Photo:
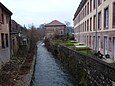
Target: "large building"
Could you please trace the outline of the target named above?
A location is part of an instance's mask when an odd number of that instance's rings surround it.
[[[66,25],[62,23],[57,20],[55,20],[45,25],[46,31],[46,38],[54,38],[55,36],[64,37],[65,37],[65,33]]]
[[[9,61],[10,57],[10,39],[9,34],[11,26],[11,18],[12,12],[10,11],[0,2],[0,68],[1,66],[1,65],[7,63],[5,62]]]
[[[75,40],[76,40],[87,45],[89,47],[97,51],[99,51],[103,54],[106,55],[104,54],[109,54],[112,59],[115,60],[115,0],[82,0],[74,16],[74,24],[75,36]]]

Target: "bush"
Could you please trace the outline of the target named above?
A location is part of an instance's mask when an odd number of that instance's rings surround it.
[[[67,39],[70,40],[74,40],[74,35],[72,34],[67,34]]]

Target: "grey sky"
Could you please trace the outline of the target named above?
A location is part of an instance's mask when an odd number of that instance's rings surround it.
[[[22,25],[26,24],[25,25],[27,26],[33,23],[36,26],[38,26],[43,23],[47,23],[51,22],[51,21],[56,19],[64,23],[65,21],[69,21],[71,24],[72,25],[73,25],[73,21],[72,20],[75,12],[81,0],[0,0],[7,8],[13,12],[13,14],[12,19],[13,19],[18,23]]]

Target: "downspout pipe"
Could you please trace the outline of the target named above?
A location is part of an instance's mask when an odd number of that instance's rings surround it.
[[[97,53],[98,51],[97,39],[98,37],[97,38],[98,34],[97,36],[98,26],[98,0],[96,0],[96,28],[95,35],[96,41],[95,39],[96,43],[95,50]]]

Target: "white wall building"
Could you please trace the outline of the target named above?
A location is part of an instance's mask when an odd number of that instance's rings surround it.
[[[89,47],[95,50],[99,51],[103,54],[106,55],[104,54],[109,54],[112,59],[115,60],[115,0],[88,0],[82,0],[74,16],[74,22],[75,38],[76,40],[87,45]],[[96,2],[96,1],[97,1],[97,5]],[[97,11],[96,9],[97,6]]]

